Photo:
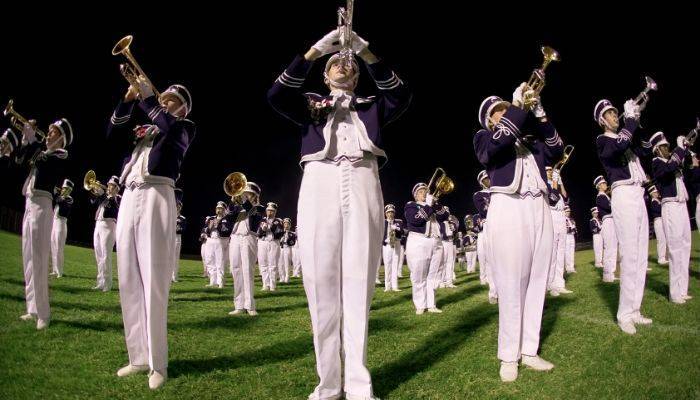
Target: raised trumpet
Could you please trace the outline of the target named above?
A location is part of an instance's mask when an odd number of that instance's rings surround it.
[[[13,99],[10,99],[7,104],[3,112],[4,116],[9,116],[10,123],[13,127],[21,132],[23,129],[25,124],[28,124],[28,120],[18,113],[13,107],[14,102]],[[45,141],[47,134],[37,128],[35,128],[35,132],[38,137],[40,142]]]
[[[129,62],[120,64],[120,71],[127,81],[133,86],[138,87],[136,80],[140,75],[151,87],[154,93],[159,99],[160,93],[155,86],[142,69],[131,53],[130,46],[133,40],[133,35],[127,35],[118,41],[112,49],[112,55],[116,56],[119,55],[123,55]]]
[[[700,132],[700,118],[697,118],[696,127],[691,130],[686,137],[686,142],[687,142],[689,146],[693,146]]]
[[[445,172],[442,168],[438,167],[435,171],[429,182],[428,187],[428,193],[432,194],[434,198],[438,198],[453,191],[455,186],[453,180],[447,176]],[[434,187],[432,191],[430,187]]]
[[[90,170],[86,172],[84,177],[83,184],[84,189],[88,191],[93,192],[99,189],[106,190],[106,186],[97,180],[95,170]]]
[[[351,66],[354,53],[352,49],[352,24],[354,4],[354,0],[347,0],[345,8],[341,7],[338,10],[338,30],[341,48],[339,53],[346,66]]]
[[[635,103],[639,105],[639,109],[640,111],[644,110],[648,102],[649,98],[648,93],[651,91],[655,91],[659,88],[657,84],[650,76],[645,76],[645,82],[646,86],[645,87],[634,100]],[[623,114],[618,117],[621,119],[625,116]]]
[[[568,145],[564,148],[562,157],[553,167],[553,171],[557,171],[559,174],[561,171],[565,164],[566,165],[572,154],[574,150],[574,146],[572,145]]]
[[[225,179],[223,185],[223,189],[226,194],[231,197],[232,201],[234,201],[242,195],[247,185],[247,179],[245,175],[240,172],[233,172],[228,175]]]
[[[542,46],[541,51],[543,55],[543,62],[540,68],[538,68],[533,71],[525,89],[523,92],[523,104],[526,109],[530,110],[536,105],[537,99],[545,85],[545,70],[552,61],[560,61],[560,55],[556,50],[548,46]]]

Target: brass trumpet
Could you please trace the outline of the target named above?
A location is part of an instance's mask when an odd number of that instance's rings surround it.
[[[232,201],[237,202],[237,198],[239,198],[243,193],[247,184],[247,178],[243,173],[239,172],[233,172],[228,175],[225,179],[223,185],[224,192],[231,197]]]
[[[529,79],[523,92],[523,104],[526,109],[530,110],[536,105],[537,99],[545,85],[545,71],[548,65],[553,61],[560,61],[560,55],[556,50],[548,46],[542,46],[541,51],[543,55],[543,62],[540,68],[534,70],[531,75],[530,79]]]
[[[564,148],[562,157],[553,167],[553,171],[558,171],[556,172],[560,173],[562,168],[566,165],[572,154],[574,150],[574,146],[572,145],[568,145]]]
[[[428,193],[431,193],[436,199],[443,195],[451,193],[454,189],[455,186],[453,180],[447,176],[445,172],[442,168],[438,167],[435,171],[429,182],[428,187]],[[434,188],[431,192],[431,186],[432,188],[434,184]]]
[[[18,113],[13,107],[14,99],[10,99],[7,104],[3,112],[4,116],[9,116],[11,125],[17,130],[22,131],[24,127],[24,125],[28,123],[28,120]],[[39,136],[39,141],[41,142],[45,141],[47,134],[37,128],[35,130],[37,136]]]
[[[118,41],[112,49],[112,55],[116,56],[119,55],[123,55],[129,62],[120,64],[120,70],[122,74],[129,83],[137,88],[136,80],[140,75],[151,87],[154,93],[159,99],[160,93],[155,86],[142,69],[131,53],[130,48],[133,39],[133,35],[127,35]]]
[[[700,118],[697,118],[696,127],[691,130],[686,137],[686,142],[687,142],[689,146],[693,146],[700,132]]]
[[[648,102],[649,98],[648,93],[651,91],[655,91],[659,88],[657,84],[650,76],[645,76],[645,87],[634,100],[635,103],[639,105],[639,109],[640,111],[644,110]],[[618,117],[621,119],[624,117],[624,113]]]
[[[345,64],[349,67],[352,63],[354,53],[352,49],[352,24],[354,4],[354,0],[347,0],[345,8],[341,7],[338,10],[338,30],[340,41],[340,45],[341,49],[339,53]]]
[[[95,170],[90,170],[86,172],[84,177],[83,184],[84,189],[88,191],[93,192],[99,189],[106,190],[106,186],[97,180]]]

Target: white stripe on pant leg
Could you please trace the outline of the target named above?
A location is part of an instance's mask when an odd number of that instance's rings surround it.
[[[599,234],[594,234],[593,237],[594,260],[594,264],[597,266],[602,266],[603,248],[603,241],[602,236],[599,232]]]
[[[616,232],[621,254],[620,271],[620,297],[617,318],[620,322],[628,321],[639,315],[639,310],[643,294],[648,253],[648,221],[643,196],[644,189],[640,186],[632,185],[621,185],[614,188],[611,203]]]
[[[314,348],[316,359],[316,368],[320,381],[314,392],[314,398],[329,398],[341,394],[341,360],[340,315],[342,311],[340,299],[342,228],[340,205],[340,175],[333,165],[315,162],[305,164],[298,202],[297,229],[301,262],[304,268],[303,279],[313,330]]]
[[[659,217],[654,219],[653,223],[654,227],[654,231],[657,239],[657,259],[658,263],[663,263],[667,262],[667,243],[663,220],[661,217]]]
[[[602,221],[602,228],[601,232],[603,240],[603,278],[606,279],[612,280],[616,269],[618,252],[618,246],[617,235],[613,218],[608,218]]]
[[[39,319],[50,320],[50,314],[48,288],[48,274],[51,240],[51,227],[53,216],[51,205],[52,201],[50,197],[33,196],[26,198],[25,209],[25,217],[23,223],[23,259],[25,275],[25,290],[28,312],[36,314]]]
[[[669,269],[669,279],[670,299],[673,301],[682,301],[688,290],[690,253],[691,249],[690,228],[689,216],[686,203],[684,202],[667,202],[662,204],[662,211],[663,225],[666,235],[669,251],[670,258]]]
[[[412,287],[412,296],[414,305],[417,310],[424,310],[427,306],[427,277],[431,259],[432,251],[432,245],[431,240],[423,235],[414,232],[410,232],[408,237],[406,248],[406,258],[410,272]]]

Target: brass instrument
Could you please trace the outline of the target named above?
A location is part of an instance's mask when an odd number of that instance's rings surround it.
[[[453,180],[447,176],[445,172],[442,168],[438,167],[435,171],[429,182],[428,187],[428,193],[432,194],[435,199],[438,199],[440,196],[451,193],[454,189],[455,186]],[[434,183],[434,188],[432,191],[430,190]]]
[[[237,203],[241,203],[241,196],[246,187],[247,183],[247,179],[245,175],[240,172],[233,172],[228,175],[225,179],[223,184],[223,188],[225,193],[230,196],[232,201]]]
[[[689,146],[693,146],[700,132],[700,118],[697,118],[696,127],[692,129],[686,137],[686,142],[687,142]]]
[[[341,49],[339,53],[346,66],[351,67],[354,53],[352,47],[352,24],[354,4],[354,0],[347,0],[346,7],[340,7],[337,12],[338,16],[338,30]]]
[[[138,88],[136,81],[137,77],[142,77],[151,87],[154,93],[159,99],[160,93],[155,86],[142,69],[129,49],[133,39],[133,35],[127,35],[118,41],[112,49],[112,55],[116,56],[118,55],[122,55],[127,59],[127,63],[120,64],[120,71],[127,81],[132,85]]]
[[[548,65],[553,61],[560,61],[560,55],[556,50],[548,46],[542,46],[541,51],[543,55],[543,62],[540,68],[534,70],[523,91],[523,104],[525,109],[530,110],[536,105],[537,99],[545,85],[545,71]]]
[[[9,116],[11,125],[13,127],[21,132],[23,129],[25,124],[28,124],[28,120],[18,113],[13,107],[14,99],[10,99],[7,104],[3,112],[4,116]],[[35,128],[36,135],[39,137],[39,142],[45,141],[47,134],[37,128]]]
[[[389,244],[393,246],[395,244],[396,240],[396,234],[392,223],[392,226],[388,227],[389,231]]]
[[[553,171],[558,171],[556,172],[560,173],[562,168],[566,165],[572,154],[574,150],[574,146],[572,145],[567,145],[564,149],[562,158],[552,167]]]
[[[83,184],[84,189],[91,192],[95,192],[97,189],[101,189],[105,192],[107,187],[97,180],[95,170],[88,170],[84,177]]]
[[[465,222],[466,230],[469,231],[473,229],[474,227],[474,223],[473,218],[471,215],[467,215],[465,218]]]
[[[639,105],[639,109],[640,111],[644,110],[648,102],[649,97],[648,94],[651,91],[655,91],[659,88],[657,84],[650,76],[645,76],[645,87],[634,100],[635,103]],[[621,119],[624,117],[624,113],[618,117]]]

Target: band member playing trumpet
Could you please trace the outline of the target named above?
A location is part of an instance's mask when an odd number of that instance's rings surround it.
[[[628,334],[636,334],[635,324],[651,324],[652,320],[643,316],[640,312],[644,291],[647,266],[648,248],[648,218],[644,201],[644,190],[643,185],[646,180],[646,175],[642,167],[640,157],[646,156],[649,152],[648,146],[633,136],[638,126],[642,107],[632,99],[624,103],[624,126],[620,129],[617,109],[607,99],[598,101],[594,109],[594,119],[605,132],[596,137],[596,144],[598,156],[612,185],[611,208],[621,256],[620,267],[620,293],[617,317],[618,324],[622,331]]]
[[[73,182],[69,179],[65,179],[61,188],[55,188],[53,197],[54,215],[51,236],[51,257],[52,271],[51,275],[56,275],[57,279],[63,277],[64,255],[64,251],[67,234],[67,220],[70,215],[73,205],[73,199],[70,195],[74,186]]]
[[[25,211],[22,224],[22,247],[27,313],[19,317],[25,321],[36,321],[37,330],[47,329],[50,322],[50,313],[48,287],[49,259],[51,252],[51,232],[53,216],[52,209],[53,191],[63,178],[68,152],[65,148],[70,145],[73,139],[73,131],[69,122],[64,117],[50,125],[47,133],[43,140],[38,140],[37,136],[36,121],[28,120],[22,127],[21,140],[11,132],[3,135],[1,151],[4,155],[14,157],[15,162],[29,171],[21,192],[25,197]]]
[[[397,292],[401,291],[398,286],[398,275],[400,252],[400,242],[403,232],[403,221],[395,218],[395,206],[392,204],[386,204],[385,209],[384,234],[382,244],[383,244],[382,251],[383,261],[385,268],[385,292],[392,291]]]
[[[119,177],[113,175],[109,180],[106,187],[97,185],[90,188],[90,201],[92,205],[97,205],[97,210],[95,214],[95,225],[93,237],[94,250],[97,264],[97,276],[95,290],[110,291],[112,287],[112,254],[116,239],[116,232],[117,220],[121,199],[119,192],[120,188],[119,181]]]
[[[268,99],[273,108],[302,128],[302,163],[304,171],[298,202],[298,233],[304,282],[312,322],[319,382],[310,399],[327,399],[345,394],[346,398],[373,398],[370,374],[366,366],[369,307],[374,290],[373,282],[381,255],[383,197],[377,171],[386,154],[380,147],[383,127],[399,116],[408,106],[411,95],[404,82],[369,50],[367,42],[351,31],[344,42],[350,44],[341,55],[333,55],[328,61],[324,70],[324,80],[330,90],[329,95],[305,94],[304,83],[314,61],[322,56],[339,51],[339,30],[333,30],[316,43],[304,56],[298,56],[276,81],[268,93]],[[359,97],[354,92],[361,72],[351,53],[357,54],[363,61],[378,90],[377,97]]]
[[[134,79],[112,115],[107,133],[111,148],[125,155],[120,181],[125,187],[117,222],[117,248],[120,296],[129,364],[118,371],[117,375],[121,377],[151,370],[148,387],[155,389],[161,387],[167,379],[168,351],[167,340],[167,305],[174,258],[177,214],[174,189],[186,151],[195,135],[195,123],[185,118],[192,111],[192,97],[183,85],[172,85],[159,96],[154,95],[154,88],[143,75]],[[132,129],[136,105],[150,122]]]
[[[549,121],[538,96],[529,91],[524,82],[514,91],[512,104],[496,96],[485,98],[479,110],[479,119],[482,129],[475,134],[473,142],[478,160],[485,166],[491,182],[487,234],[492,275],[498,293],[499,315],[498,357],[501,361],[500,376],[503,382],[515,381],[518,374],[518,360],[534,370],[549,370],[554,366],[538,356],[539,337],[548,271],[552,254],[553,235],[552,220],[547,199],[549,190],[544,167],[562,157],[563,144],[553,124]],[[533,136],[520,131],[530,115],[526,110],[525,99],[530,101],[535,131]]]
[[[559,171],[556,171],[548,165],[545,169],[550,189],[548,194],[550,210],[552,218],[553,233],[552,256],[549,269],[548,278],[548,288],[550,295],[556,297],[562,294],[573,293],[565,287],[564,273],[566,258],[566,237],[567,233],[565,212],[567,193],[560,176]]]
[[[175,255],[172,275],[171,279],[173,283],[178,281],[179,267],[179,261],[181,252],[182,240],[182,234],[185,230],[187,221],[185,217],[181,213],[183,204],[182,200],[183,196],[183,189],[175,188],[176,208],[177,213],[176,228]]]
[[[477,177],[477,180],[482,189],[473,195],[473,201],[479,215],[478,222],[478,234],[477,249],[480,273],[480,281],[481,285],[489,285],[489,291],[488,295],[489,303],[496,304],[498,300],[498,296],[496,286],[491,276],[490,263],[489,261],[490,253],[488,245],[487,222],[487,217],[491,194],[489,190],[491,182],[486,170],[481,170]]]
[[[466,270],[467,274],[474,273],[476,270],[477,253],[476,249],[477,245],[477,234],[474,229],[476,229],[475,224],[472,228],[467,230],[465,235],[463,237],[463,244],[466,262]],[[472,221],[476,220],[472,215]],[[467,222],[465,217],[465,219],[465,225]]]
[[[603,239],[601,233],[602,226],[602,222],[599,218],[599,212],[597,207],[593,207],[591,210],[591,218],[589,221],[589,228],[591,232],[592,236],[594,255],[594,264],[596,268],[602,268],[603,250]]]
[[[668,265],[668,250],[663,221],[662,216],[662,206],[661,195],[654,184],[646,189],[650,197],[648,205],[649,211],[649,216],[652,222],[655,236],[657,240],[657,264],[662,265]]]
[[[210,279],[208,287],[215,286],[221,289],[224,287],[225,275],[225,268],[229,259],[228,248],[233,225],[226,213],[227,205],[223,201],[219,201],[216,206],[215,211],[215,215],[209,218],[207,222],[206,232],[208,237],[208,243],[210,254],[209,275]]]
[[[283,221],[284,232],[280,240],[280,245],[281,249],[280,254],[280,260],[278,268],[280,272],[280,276],[279,278],[280,282],[287,283],[289,282],[290,266],[292,263],[292,249],[296,242],[296,233],[291,230],[291,219],[286,217]]]
[[[594,178],[594,186],[598,191],[596,198],[596,207],[602,222],[601,225],[601,234],[603,242],[603,274],[602,278],[603,282],[609,283],[614,282],[618,255],[618,244],[614,221],[611,209],[611,205],[607,182],[602,175]]]
[[[268,202],[265,211],[265,216],[259,225],[257,230],[258,242],[258,261],[263,285],[262,290],[276,291],[276,280],[277,266],[279,259],[280,246],[279,241],[283,234],[284,230],[282,220],[276,217],[278,206],[275,202]]]
[[[443,256],[441,268],[439,288],[455,288],[454,282],[455,276],[456,248],[455,249],[454,240],[459,227],[458,219],[450,213],[449,207],[445,206],[445,209],[448,214],[448,218],[440,224],[441,232],[441,237],[443,244]]]
[[[422,315],[427,308],[429,313],[443,313],[436,305],[435,292],[441,282],[440,269],[442,263],[443,253],[440,226],[449,216],[448,211],[442,206],[437,203],[433,194],[428,194],[428,187],[425,183],[419,182],[412,189],[414,200],[407,203],[403,210],[409,235],[407,240],[406,257],[411,276],[413,300],[417,315]]]
[[[685,136],[678,136],[676,141],[677,147],[671,152],[663,132],[657,132],[650,139],[655,156],[652,162],[652,174],[661,195],[661,211],[663,223],[663,227],[668,245],[669,261],[669,275],[670,301],[677,304],[683,304],[692,297],[688,295],[690,252],[691,248],[691,235],[689,214],[686,204],[689,198],[683,179],[682,169],[687,153],[687,144]]]

